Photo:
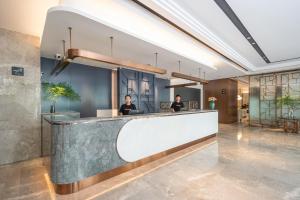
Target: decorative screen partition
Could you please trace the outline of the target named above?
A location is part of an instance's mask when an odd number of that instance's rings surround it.
[[[118,70],[119,74],[119,106],[120,106],[124,103],[124,99],[125,95],[129,94],[132,98],[132,102],[136,105],[138,109],[145,112],[146,113],[150,113],[155,112],[155,92],[154,88],[155,84],[155,76],[152,74],[145,73],[131,70],[127,69],[120,69]]]
[[[256,125],[258,124],[263,125],[276,126],[280,126],[282,118],[288,118],[288,107],[278,104],[278,99],[287,95],[289,95],[291,98],[300,99],[300,70],[288,72],[268,74],[264,75],[258,75],[250,76],[250,110],[250,125]],[[300,120],[300,105],[298,105],[294,112],[294,117]]]

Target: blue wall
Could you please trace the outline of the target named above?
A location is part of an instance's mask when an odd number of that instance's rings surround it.
[[[41,57],[41,64],[42,82],[52,82],[56,83],[61,82],[66,82],[70,84],[73,88],[81,97],[81,101],[77,102],[72,102],[65,99],[61,99],[57,102],[56,107],[56,112],[63,111],[77,111],[81,113],[81,117],[96,117],[96,109],[107,109],[111,108],[111,70],[84,65],[72,63],[62,72],[57,76],[50,76],[50,73],[56,63],[55,59],[50,59]],[[50,103],[42,99],[42,112],[49,112]]]

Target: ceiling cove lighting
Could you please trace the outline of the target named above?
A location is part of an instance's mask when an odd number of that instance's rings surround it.
[[[153,0],[155,4],[156,4],[165,10],[173,15],[187,25],[196,32],[207,37],[215,42],[220,46],[227,51],[233,56],[238,58],[238,60],[242,60],[245,65],[252,68],[252,64],[250,63],[233,49],[212,33],[204,26],[197,20],[179,6],[175,2],[171,0]],[[209,49],[221,56],[224,60],[231,64],[236,68],[241,71],[246,72],[249,70],[242,66],[233,60],[223,54],[209,45],[204,42],[192,34],[171,21],[166,18],[149,7],[140,1],[138,0],[131,0],[133,1],[153,14],[157,16],[182,32],[186,34]],[[210,65],[210,67],[216,70],[215,66]]]

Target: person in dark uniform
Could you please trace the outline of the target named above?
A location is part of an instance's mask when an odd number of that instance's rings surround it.
[[[175,100],[172,104],[171,107],[171,109],[173,112],[177,112],[182,111],[180,110],[185,107],[184,106],[183,102],[181,102],[181,97],[178,93],[175,98]]]
[[[124,104],[121,106],[119,111],[120,115],[127,115],[129,114],[130,110],[136,110],[136,106],[135,105],[131,103],[131,97],[130,95],[126,95],[125,98],[125,104]]]

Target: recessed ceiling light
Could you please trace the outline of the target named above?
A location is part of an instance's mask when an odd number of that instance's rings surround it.
[[[250,36],[246,38],[249,40],[252,38]]]
[[[253,42],[252,45],[255,45],[257,43]]]

